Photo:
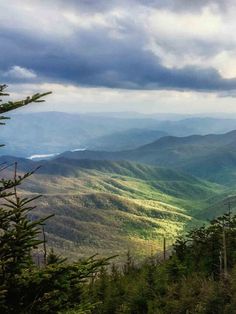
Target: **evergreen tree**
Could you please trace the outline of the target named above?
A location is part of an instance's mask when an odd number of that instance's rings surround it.
[[[0,199],[2,200],[0,208],[0,313],[6,314],[17,313],[61,313],[73,308],[74,313],[89,313],[94,306],[84,298],[85,287],[89,282],[101,268],[107,265],[109,259],[98,259],[94,256],[88,259],[69,264],[57,256],[51,251],[48,257],[44,257],[45,262],[43,267],[40,268],[35,265],[32,258],[32,251],[40,245],[45,240],[39,240],[39,235],[42,229],[41,227],[49,217],[42,219],[31,220],[29,214],[35,207],[31,205],[31,202],[36,200],[39,196],[31,198],[20,197],[17,192],[17,187],[26,179],[35,172],[34,171],[21,175],[17,175],[17,163],[14,164],[13,179],[8,179],[2,178],[0,181]],[[40,102],[45,101],[41,98],[51,93],[44,93],[42,94],[36,94],[23,100],[14,102],[10,101],[0,104],[0,115],[33,102]],[[9,96],[6,92],[6,85],[0,85],[0,96]],[[1,116],[0,120],[6,120],[6,116]],[[2,165],[1,171],[9,165]]]
[[[39,197],[29,198],[21,198],[18,196],[16,187],[19,185],[35,171],[29,172],[23,175],[17,175],[17,163],[14,166],[14,177],[11,179],[2,178],[0,181],[0,199],[2,199],[2,204],[0,208],[0,297],[0,307],[4,308],[5,301],[9,296],[10,286],[14,284],[15,277],[20,274],[22,270],[29,266],[32,263],[31,250],[42,242],[38,240],[39,226],[43,224],[46,218],[34,221],[30,221],[28,217],[28,213],[35,208],[29,204]],[[42,98],[51,92],[40,94],[38,93],[19,101],[10,101],[3,103],[1,97],[0,100],[0,114],[2,114],[34,102],[44,102]],[[0,97],[10,96],[6,91],[7,85],[0,85]],[[4,120],[9,119],[2,115],[0,115],[0,120]],[[5,163],[0,170],[1,171],[8,167]]]
[[[113,267],[110,272],[103,272],[101,276],[94,280],[89,292],[92,297],[93,303],[97,304],[94,309],[93,313],[109,314],[113,313],[134,314],[168,314],[172,313],[179,314],[214,314],[232,314],[236,313],[236,257],[236,216],[231,217],[225,215],[210,222],[209,225],[191,231],[176,241],[171,257],[165,260],[159,262],[153,257],[134,267],[130,254],[127,254],[127,259],[124,264],[119,270]],[[226,277],[220,265],[220,252],[224,249],[224,245],[226,250],[228,275]],[[225,241],[223,241],[223,227],[225,234]]]

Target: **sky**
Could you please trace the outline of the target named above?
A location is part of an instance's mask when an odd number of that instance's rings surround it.
[[[236,1],[230,0],[105,0],[0,0],[0,83],[7,83],[13,99],[17,99],[35,92],[53,91],[52,95],[47,98],[47,102],[33,105],[23,110],[40,111],[96,112],[105,111],[134,111],[148,113],[160,112],[183,113],[236,112],[236,35]]]

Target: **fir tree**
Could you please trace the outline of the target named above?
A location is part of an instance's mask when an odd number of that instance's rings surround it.
[[[39,226],[42,225],[46,218],[34,221],[30,221],[28,217],[28,213],[35,208],[29,204],[39,197],[30,198],[21,198],[18,196],[16,187],[22,183],[27,178],[32,175],[34,171],[21,175],[17,175],[17,164],[14,164],[14,177],[11,179],[2,178],[0,181],[0,199],[2,199],[2,204],[0,208],[0,298],[0,307],[4,308],[5,299],[9,297],[10,286],[14,284],[15,277],[21,273],[21,271],[32,263],[31,250],[42,242],[38,240]],[[38,93],[19,101],[10,101],[3,103],[1,97],[0,100],[0,115],[34,102],[43,102],[42,97],[47,96],[51,92],[40,94]],[[0,97],[9,96],[6,92],[7,85],[0,85]],[[1,172],[8,167],[8,165],[3,164],[0,170]],[[7,120],[7,116],[1,115],[0,120]],[[1,124],[6,124],[2,122]]]
[[[2,200],[0,208],[0,313],[6,314],[17,313],[61,313],[70,309],[75,313],[89,313],[94,306],[84,298],[84,291],[89,282],[101,268],[108,264],[108,259],[98,259],[94,256],[88,259],[68,264],[51,251],[47,259],[45,246],[44,267],[37,267],[34,263],[32,257],[32,250],[38,247],[45,240],[39,240],[39,234],[42,230],[42,226],[49,217],[42,219],[31,220],[29,213],[36,207],[31,205],[31,202],[36,200],[39,196],[31,198],[20,197],[17,192],[17,187],[26,179],[35,172],[34,171],[21,175],[17,175],[17,164],[14,164],[13,179],[8,179],[2,178],[0,181],[0,199]],[[45,101],[41,98],[51,93],[44,93],[42,94],[36,94],[23,100],[14,102],[10,101],[0,104],[0,115],[33,102],[40,102]],[[0,96],[9,96],[6,92],[6,85],[0,85]],[[8,165],[3,164],[1,170],[5,169]],[[0,120],[6,120],[6,116],[1,116]]]

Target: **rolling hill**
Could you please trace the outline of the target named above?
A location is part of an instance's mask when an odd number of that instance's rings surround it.
[[[199,135],[195,135],[186,137],[175,137],[171,136],[163,137],[156,141],[133,150],[129,150],[113,153],[114,152],[97,151],[99,152],[92,151],[74,152],[76,153],[67,152],[61,155],[67,158],[74,159],[108,160],[126,160],[158,166],[166,167],[176,169],[207,180],[229,186],[236,185],[236,131],[232,131],[228,133],[216,135],[212,134],[203,136]]]
[[[117,152],[95,151],[88,151],[66,152],[51,160],[36,162],[18,157],[19,171],[25,172],[42,164],[42,168],[20,187],[20,192],[25,195],[33,195],[40,193],[44,196],[37,202],[38,206],[34,215],[40,216],[54,212],[55,216],[48,222],[46,230],[49,243],[65,255],[73,257],[80,255],[90,255],[96,251],[104,255],[118,254],[122,255],[129,249],[141,256],[148,254],[154,249],[161,248],[163,236],[167,238],[169,245],[180,234],[190,227],[195,226],[219,214],[223,214],[227,210],[225,204],[230,194],[232,202],[232,210],[236,212],[234,188],[236,184],[236,130],[225,134],[215,135],[196,135],[184,137],[165,136],[151,143],[134,149]],[[2,155],[0,162],[13,163],[17,158]],[[6,169],[6,174],[11,175],[10,169]]]
[[[34,195],[39,193],[44,196],[36,202],[38,206],[33,216],[44,216],[54,212],[55,216],[48,222],[46,229],[50,245],[55,247],[65,255],[73,257],[80,255],[90,255],[96,251],[103,255],[119,254],[123,255],[130,248],[137,255],[142,256],[161,247],[163,236],[167,238],[169,244],[188,227],[201,222],[193,217],[193,214],[209,204],[211,197],[219,198],[224,191],[222,186],[206,182],[185,174],[168,169],[142,165],[125,161],[121,162],[81,160],[69,160],[65,158],[59,158],[54,160],[43,162],[43,167],[20,187],[20,193],[27,195]],[[22,159],[18,159],[19,171],[25,171],[34,168],[38,163]],[[1,161],[13,161],[7,157],[2,157]],[[5,175],[11,175],[11,170],[7,169]]]

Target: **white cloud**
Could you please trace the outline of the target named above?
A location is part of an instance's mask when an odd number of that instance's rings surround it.
[[[12,79],[33,79],[37,77],[36,73],[33,70],[27,69],[26,68],[15,65],[16,66],[12,66],[8,71],[3,74],[3,77],[11,78]]]
[[[154,35],[159,36],[166,37],[176,41],[182,37],[186,39],[210,39],[217,34],[222,31],[223,22],[220,15],[214,12],[210,8],[206,8],[200,13],[181,13],[173,12],[165,10],[156,10],[154,9],[150,10],[150,15],[148,19],[149,26]]]
[[[87,88],[70,85],[52,84],[17,84],[9,86],[9,91],[14,99],[19,99],[37,92],[53,91],[53,94],[46,98],[46,103],[33,104],[18,110],[27,111],[53,111],[76,112],[84,113],[89,112],[108,112],[131,111],[146,113],[189,113],[232,112],[236,113],[236,108],[234,98],[228,97],[221,97],[226,95],[218,95],[210,93],[201,93],[188,91],[184,92],[176,91],[149,91],[141,90],[137,91],[131,90],[123,90],[104,88]]]
[[[76,13],[68,11],[63,13],[63,16],[68,23],[79,28],[91,28],[95,26],[99,26],[106,27],[108,26],[108,24],[103,14],[99,13],[100,14],[88,15],[83,15],[78,12],[79,13]]]
[[[235,18],[236,10],[236,6],[232,5],[230,10],[223,12],[216,10],[214,5],[208,5],[200,11],[194,12],[177,12],[165,10],[150,9],[146,24],[146,28],[149,38],[149,43],[148,47],[160,58],[165,66],[170,67],[176,67],[181,68],[188,65],[195,65],[201,67],[213,67],[219,71],[223,78],[231,78],[236,77],[236,71],[234,66],[236,53],[236,38],[232,36],[236,27],[236,22]]]
[[[205,6],[201,4],[202,9],[198,11],[177,11],[169,10],[168,4],[162,4],[160,10],[158,7],[145,5],[145,1],[125,1],[120,1],[120,5],[115,1],[115,7],[111,5],[110,9],[105,11],[83,11],[83,5],[78,1],[78,5],[70,5],[73,1],[63,3],[57,0],[50,2],[37,0],[33,2],[28,0],[23,1],[15,0],[10,2],[0,2],[0,27],[18,30],[44,40],[60,42],[79,51],[82,47],[76,45],[76,33],[85,29],[95,29],[100,28],[115,38],[126,36],[129,41],[129,34],[134,37],[136,32],[142,35],[142,48],[152,49],[162,61],[165,66],[180,68],[187,65],[214,66],[225,77],[232,77],[235,72],[231,70],[229,75],[229,65],[232,60],[229,56],[236,52],[236,39],[232,36],[236,28],[236,22],[235,18],[236,8],[232,1],[225,1],[229,10],[221,12],[212,1],[206,1]],[[226,51],[223,65],[222,56],[223,50]],[[37,23],[35,23],[35,14],[37,14]],[[11,22],[14,16],[14,23]]]
[[[47,42],[42,54],[50,53],[52,57],[57,56],[60,63],[60,48],[49,50],[51,42],[60,42],[69,52],[76,51],[79,55],[84,48],[87,54],[91,54],[98,49],[96,43],[91,49],[87,49],[88,41],[86,37],[80,40],[75,36],[84,29],[94,31],[101,29],[104,35],[108,33],[111,38],[126,40],[128,46],[136,36],[141,49],[151,49],[158,57],[165,66],[180,68],[187,65],[196,65],[204,68],[211,66],[215,68],[226,78],[236,77],[236,38],[234,34],[236,27],[235,16],[236,12],[235,5],[231,5],[227,12],[221,12],[206,1],[206,6],[200,10],[188,11],[168,10],[168,8],[149,7],[142,1],[143,5],[128,5],[129,1],[121,1],[119,7],[112,7],[104,12],[88,11],[84,12],[79,6],[67,6],[67,1],[32,1],[26,0],[0,1],[0,28],[13,31],[22,35],[22,40],[27,36]],[[26,95],[37,91],[53,90],[55,94],[44,104],[36,104],[29,107],[38,110],[81,111],[116,111],[131,110],[145,112],[190,112],[213,111],[236,111],[232,98],[220,98],[216,94],[170,91],[133,91],[103,88],[84,88],[71,85],[47,84],[39,85],[14,85],[12,90],[18,90],[15,96],[21,98],[21,87]],[[17,79],[33,79],[37,77],[36,73],[30,69],[15,65],[4,73],[5,77]],[[98,42],[101,38],[95,38]]]

